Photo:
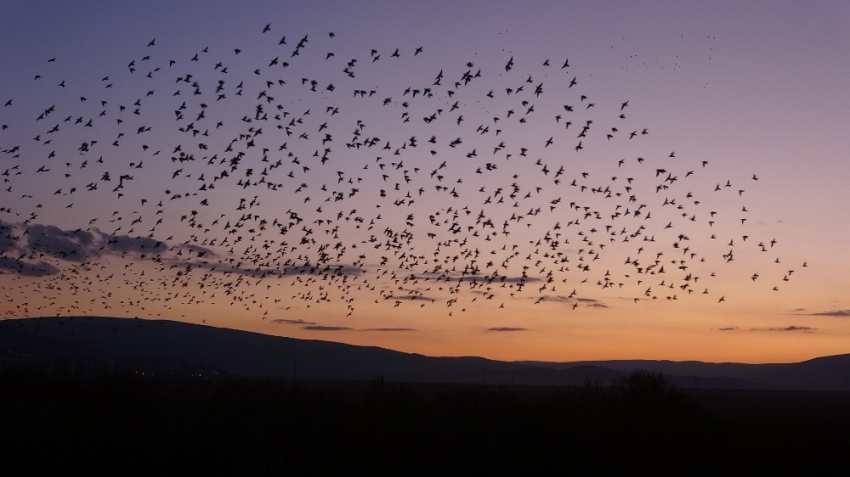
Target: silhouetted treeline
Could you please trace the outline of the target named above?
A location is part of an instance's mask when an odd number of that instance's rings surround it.
[[[850,444],[850,430],[846,426],[785,419],[783,412],[753,420],[727,412],[719,414],[673,386],[660,374],[638,371],[611,388],[590,384],[575,388],[409,385],[376,380],[370,383],[320,383],[262,380],[149,380],[128,376],[86,379],[7,374],[0,376],[0,443],[6,468],[29,473],[71,466],[109,470],[117,473],[184,470],[236,474],[295,474],[360,470],[383,475],[429,474],[436,471],[471,472],[568,474],[580,470],[603,474],[644,469],[659,473],[703,473],[777,470],[802,472],[831,463],[847,465],[844,455]]]

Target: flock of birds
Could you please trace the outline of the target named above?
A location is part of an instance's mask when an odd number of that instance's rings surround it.
[[[752,174],[713,180],[709,161],[656,153],[648,141],[649,129],[633,124],[630,101],[590,97],[569,59],[520,59],[504,51],[497,66],[476,61],[436,66],[426,47],[361,49],[330,34],[288,37],[269,24],[257,31],[255,45],[219,51],[206,47],[189,56],[173,58],[155,39],[113,72],[83,84],[64,78],[63,58],[49,58],[32,80],[37,102],[14,97],[2,99],[0,142],[0,315],[5,316],[110,314],[122,308],[129,314],[167,315],[200,304],[237,307],[265,318],[324,304],[352,316],[361,302],[402,309],[432,307],[454,316],[470,307],[509,308],[518,300],[561,302],[565,310],[605,306],[612,300],[644,301],[697,299],[724,303],[724,267],[743,256],[761,268],[752,270],[752,285],[777,290],[796,273],[777,256],[780,245],[774,237],[755,237],[745,200],[759,178]]]

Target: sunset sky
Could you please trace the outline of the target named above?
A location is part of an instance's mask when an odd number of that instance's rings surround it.
[[[477,355],[495,359],[565,361],[619,359],[786,362],[850,352],[850,192],[850,88],[850,6],[845,2],[228,2],[194,1],[97,2],[0,1],[0,303],[0,317],[110,316],[176,320],[306,339],[330,340],[440,356]]]

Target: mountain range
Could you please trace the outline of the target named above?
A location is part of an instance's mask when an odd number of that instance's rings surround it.
[[[432,357],[375,347],[273,336],[237,330],[163,320],[149,320],[103,317],[57,317],[8,320],[0,322],[0,369],[26,369],[69,374],[96,374],[117,371],[179,376],[234,376],[313,380],[373,380],[379,377],[400,382],[511,385],[576,386],[587,382],[610,385],[636,370],[659,371],[680,388],[731,389],[820,390],[850,391],[850,354],[822,357],[796,363],[752,364],[634,360],[563,362],[506,362],[477,357]]]

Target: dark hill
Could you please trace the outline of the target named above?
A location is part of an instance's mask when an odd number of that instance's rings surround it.
[[[637,369],[660,371],[680,388],[846,390],[850,373],[850,355],[818,358],[800,363],[778,364],[758,364],[652,361],[646,360],[557,363],[535,362],[503,362],[477,357],[429,357],[374,347],[357,346],[317,340],[302,340],[179,322],[100,317],[62,317],[58,318],[30,318],[0,322],[0,368],[19,368],[78,373],[122,371],[217,373],[239,376],[339,380],[372,380],[379,376],[395,381],[473,384],[558,385],[581,385],[587,380],[607,386]]]

